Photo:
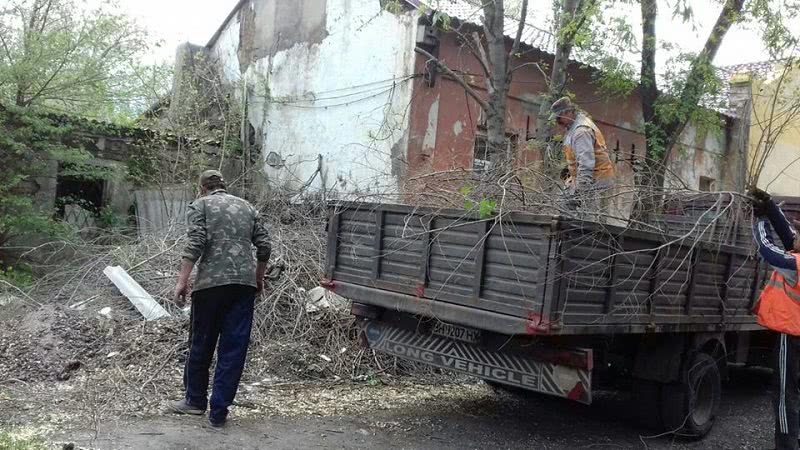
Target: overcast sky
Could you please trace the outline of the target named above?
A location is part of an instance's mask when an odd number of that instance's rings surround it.
[[[164,41],[163,47],[155,50],[154,57],[161,59],[171,59],[178,44],[187,41],[204,46],[235,5],[238,0],[119,0],[122,7],[152,32],[154,36]],[[684,24],[677,19],[673,20],[664,0],[661,9],[657,26],[660,38],[668,40],[676,44],[685,51],[697,51],[702,45],[705,38],[715,21],[721,6],[713,0],[694,0],[690,2],[695,10],[695,31],[692,25]],[[757,34],[737,25],[726,38],[715,61],[717,65],[730,65],[764,60],[768,58]],[[536,7],[550,5],[552,0],[529,0]],[[631,11],[632,22],[639,22],[638,11]],[[356,0],[360,1],[379,1],[377,0]],[[796,26],[800,32],[800,22]],[[638,27],[633,30],[638,33]]]

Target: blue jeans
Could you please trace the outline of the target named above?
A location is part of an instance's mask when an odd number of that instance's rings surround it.
[[[217,359],[214,375],[209,417],[213,421],[223,421],[227,416],[228,408],[233,402],[244,367],[252,327],[255,295],[255,287],[241,285],[226,285],[202,290],[192,293],[190,337],[190,348],[184,371],[185,400],[191,405],[205,410],[208,402],[209,369],[216,347]]]

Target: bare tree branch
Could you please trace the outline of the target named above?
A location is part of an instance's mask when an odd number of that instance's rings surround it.
[[[430,53],[419,47],[415,47],[415,52],[427,58],[429,62],[435,63],[443,72],[449,76],[465,89],[468,95],[478,102],[482,109],[488,110],[489,105],[473,87],[469,85],[465,79],[448,67],[437,58],[430,54]]]
[[[482,42],[480,37],[477,32],[473,32],[472,35],[473,42],[476,47],[478,51],[478,60],[482,66],[486,67],[487,79],[491,83],[491,75],[492,71],[488,68],[492,65],[491,64],[486,54],[485,49]]]
[[[511,50],[509,54],[509,59],[515,57],[519,51],[521,40],[522,35],[526,24],[527,16],[528,0],[523,0],[521,8],[520,18],[516,34]]]

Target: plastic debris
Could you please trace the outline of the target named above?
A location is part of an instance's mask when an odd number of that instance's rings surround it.
[[[170,316],[170,314],[145,291],[124,269],[119,266],[108,266],[102,271],[114,284],[130,301],[143,316],[148,321]]]
[[[306,302],[305,306],[306,312],[312,313],[323,309],[346,310],[348,306],[349,301],[343,297],[328,290],[320,286],[318,286],[308,291],[300,293],[306,295]]]

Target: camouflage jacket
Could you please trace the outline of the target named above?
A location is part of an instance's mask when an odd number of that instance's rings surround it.
[[[193,289],[195,291],[223,285],[234,284],[256,286],[256,260],[265,262],[269,259],[271,247],[266,227],[259,218],[257,210],[248,202],[219,189],[192,202],[187,209],[188,242],[181,257],[197,262],[197,273]],[[256,258],[253,257],[253,245],[256,250]]]

